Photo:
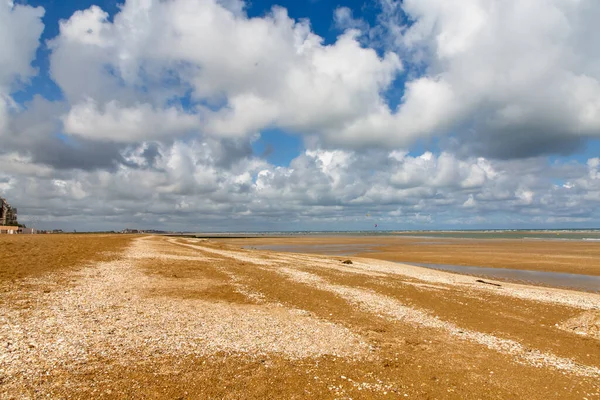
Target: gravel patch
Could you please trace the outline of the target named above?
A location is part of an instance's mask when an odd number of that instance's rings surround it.
[[[85,365],[92,356],[113,357],[123,363],[164,355],[184,356],[213,354],[219,352],[234,354],[260,355],[276,353],[293,359],[326,355],[345,357],[361,357],[369,348],[358,335],[339,325],[318,319],[304,311],[266,303],[258,305],[246,305],[190,299],[178,299],[148,296],[146,290],[160,285],[161,279],[144,274],[135,265],[135,261],[153,253],[151,242],[146,239],[138,239],[120,260],[96,264],[73,275],[74,282],[65,288],[47,293],[31,293],[41,299],[31,308],[18,309],[5,307],[0,308],[0,376],[4,391],[28,376],[41,375],[57,367],[75,370]],[[248,293],[249,296],[260,297],[258,293]]]
[[[188,245],[190,247],[258,265],[265,265],[276,266],[282,263],[291,264],[306,263],[316,267],[332,269],[345,273],[364,274],[377,277],[393,275],[415,279],[425,284],[449,285],[454,288],[462,288],[472,293],[487,293],[492,292],[497,295],[552,304],[567,306],[584,310],[600,310],[600,295],[596,294],[563,289],[538,287],[528,285],[505,282],[499,282],[488,279],[489,282],[501,284],[501,287],[476,284],[474,277],[434,270],[426,268],[404,264],[371,259],[359,259],[353,258],[353,265],[341,265],[338,259],[322,256],[318,257],[304,254],[274,253],[267,253],[256,251],[233,251],[217,250],[202,246]]]
[[[179,246],[183,246],[205,252],[216,254],[220,256],[234,259],[238,261],[251,263],[258,265],[273,265],[274,261],[269,260],[260,258],[253,256],[248,252],[244,252],[224,250],[220,250],[204,246],[198,246],[198,245],[182,243],[172,239],[168,241]]]
[[[561,329],[580,335],[600,340],[600,311],[586,311],[575,317],[568,320],[557,326]]]
[[[353,265],[344,265],[343,272],[363,273],[365,271],[372,273],[381,273],[412,278],[424,282],[438,284],[445,284],[464,288],[472,292],[492,292],[498,295],[572,307],[587,310],[600,310],[600,295],[596,294],[563,289],[538,287],[506,282],[500,282],[489,279],[487,281],[503,285],[500,287],[492,287],[485,285],[475,284],[476,277],[457,274],[404,264],[375,260],[354,260]],[[326,264],[336,269],[341,270],[339,266],[332,264]]]
[[[538,367],[550,367],[557,370],[587,377],[600,377],[600,368],[579,364],[570,359],[561,357],[535,349],[527,348],[515,341],[480,332],[460,328],[454,324],[430,315],[424,311],[405,306],[398,301],[387,296],[381,295],[371,291],[332,284],[316,275],[302,271],[288,268],[281,268],[276,271],[297,282],[306,284],[324,290],[332,292],[364,310],[380,316],[419,326],[441,330],[459,339],[474,342],[501,353],[511,355],[515,358],[517,362]]]

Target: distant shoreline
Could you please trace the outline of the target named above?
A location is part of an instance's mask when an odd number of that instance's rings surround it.
[[[600,229],[588,229],[584,230],[466,230],[428,231],[290,231],[254,232],[250,231],[244,232],[208,232],[186,233],[170,233],[169,236],[177,236],[210,239],[230,239],[296,237],[357,237],[380,236],[426,238],[451,239],[499,239],[548,240],[573,240],[600,241]]]

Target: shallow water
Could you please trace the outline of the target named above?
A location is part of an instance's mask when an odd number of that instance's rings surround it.
[[[432,264],[408,262],[402,264],[407,264],[451,272],[493,279],[512,281],[562,288],[567,288],[592,292],[600,292],[600,276],[596,276],[553,272],[512,269],[454,265],[444,264]]]
[[[191,235],[199,237],[234,238],[257,237],[276,237],[299,236],[317,237],[322,236],[349,236],[353,237],[370,236],[383,236],[437,239],[500,239],[545,240],[600,241],[600,229],[564,230],[490,230],[480,231],[474,230],[436,231],[401,231],[376,229],[378,230],[352,231],[291,231],[239,232],[210,232],[188,233]]]
[[[447,264],[436,264],[405,262],[401,263],[467,275],[500,280],[561,288],[565,288],[591,292],[600,292],[600,276],[528,270],[453,265]],[[247,248],[287,252],[310,253],[345,256],[377,250],[378,245],[367,244],[363,245],[357,244],[301,244],[297,245],[286,244],[284,245],[267,245],[247,246]]]

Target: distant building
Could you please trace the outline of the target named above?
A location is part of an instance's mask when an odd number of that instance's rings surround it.
[[[17,218],[17,209],[11,207],[9,203],[4,198],[0,197],[0,226],[14,226],[18,225]]]
[[[39,232],[36,229],[32,228],[19,228],[18,233],[23,234],[35,234]]]
[[[143,233],[143,231],[137,229],[133,229],[128,228],[121,230],[121,233],[128,234],[132,234]]]
[[[0,234],[17,234],[20,228],[17,226],[1,226],[0,224]]]

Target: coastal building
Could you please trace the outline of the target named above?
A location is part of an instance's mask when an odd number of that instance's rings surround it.
[[[17,209],[10,206],[10,204],[4,198],[0,197],[0,226],[14,226],[18,225],[17,218]]]
[[[121,230],[121,233],[128,234],[132,234],[143,233],[143,231],[137,229],[133,229],[128,228]]]
[[[19,230],[19,227],[17,226],[4,226],[0,225],[0,234],[17,234]]]

